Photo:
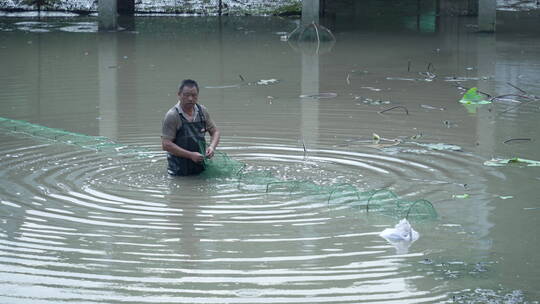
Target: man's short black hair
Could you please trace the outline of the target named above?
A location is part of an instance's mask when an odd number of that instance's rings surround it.
[[[198,90],[196,91],[199,92],[199,88],[197,82],[194,80],[190,79],[187,79],[183,80],[179,87],[178,92],[180,94],[185,86],[190,87],[194,87]]]

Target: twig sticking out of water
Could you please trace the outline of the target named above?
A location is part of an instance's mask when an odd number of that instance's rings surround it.
[[[515,94],[506,94],[502,95],[496,96],[490,99],[492,101],[494,101],[498,99],[502,99],[506,97],[518,97],[526,99],[533,99],[530,97],[525,95]]]
[[[408,60],[408,63],[407,72],[410,72],[411,64],[411,60]]]
[[[320,45],[320,41],[319,32],[316,24],[314,23],[316,22],[312,22],[312,26],[314,27],[316,33],[317,41],[317,45],[316,54],[319,54]]]
[[[534,101],[536,101],[539,99],[531,99],[527,101],[526,101],[515,106],[505,110],[506,111],[503,111],[496,115],[500,115],[504,113],[508,112],[521,106],[525,104],[527,104]]]
[[[307,154],[307,149],[305,143],[304,138],[302,138],[302,142],[304,153],[304,158],[306,158]]]
[[[503,143],[507,144],[513,141],[531,141],[531,138],[510,138],[512,139],[505,140]]]
[[[507,83],[508,85],[516,89],[524,94],[528,94],[527,92],[523,90],[508,82]]]
[[[540,98],[536,96],[528,94],[526,91],[508,82],[507,83],[507,84],[521,92],[526,95],[512,94],[510,94],[498,96],[491,99],[493,100],[511,96],[518,97],[526,99],[529,99],[526,101],[521,103],[514,107],[512,107],[504,111],[499,113],[498,115],[502,114],[517,108],[525,104],[527,104],[531,102],[540,100]]]
[[[409,113],[408,109],[404,106],[395,106],[381,111],[379,111],[379,114],[385,113],[385,112],[393,110],[397,108],[401,108],[405,110],[406,115],[409,115]]]
[[[350,73],[347,73],[346,81],[349,86],[350,84]]]
[[[240,74],[238,75],[242,82],[246,82],[245,81],[244,77]]]

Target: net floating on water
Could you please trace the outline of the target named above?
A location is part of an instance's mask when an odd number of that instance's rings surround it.
[[[238,189],[246,191],[255,191],[264,192],[268,195],[299,195],[324,202],[329,206],[348,206],[393,217],[420,220],[437,218],[437,213],[433,205],[427,200],[406,201],[401,199],[394,193],[387,189],[360,191],[356,186],[347,183],[327,185],[318,185],[309,180],[285,180],[277,178],[269,170],[257,171],[250,171],[246,168],[246,164],[231,158],[225,153],[217,151],[212,158],[204,158],[205,171],[200,175],[205,178],[231,178],[236,179]],[[14,134],[22,134],[43,140],[73,145],[86,149],[97,151],[114,153],[120,155],[149,156],[146,150],[135,146],[130,146],[117,143],[107,137],[86,135],[38,125],[23,121],[4,118],[0,117],[0,128]],[[200,152],[204,155],[206,146],[204,142],[200,144]]]
[[[16,120],[0,117],[0,128],[12,134],[21,134],[42,140],[78,146],[84,149],[96,151],[116,153],[122,155],[132,155],[149,157],[148,151],[145,149],[118,143],[109,138],[101,136],[92,136],[84,134],[66,131],[61,129],[47,127],[20,120]]]

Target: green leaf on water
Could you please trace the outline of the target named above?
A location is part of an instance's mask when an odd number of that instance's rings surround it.
[[[373,141],[377,143],[381,140],[381,138],[378,134],[374,133],[373,134]]]
[[[459,102],[463,104],[474,105],[488,104],[493,103],[490,101],[485,99],[485,97],[477,92],[477,88],[473,87],[467,91]]]

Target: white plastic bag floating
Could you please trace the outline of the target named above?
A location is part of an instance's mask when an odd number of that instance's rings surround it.
[[[404,254],[408,252],[408,249],[414,241],[416,241],[419,237],[419,233],[413,229],[407,219],[403,219],[393,228],[387,228],[378,235],[385,239],[396,248],[398,254]]]

